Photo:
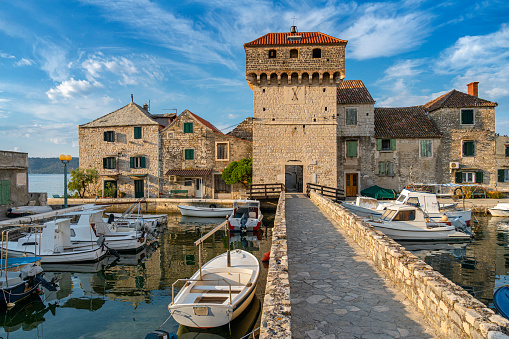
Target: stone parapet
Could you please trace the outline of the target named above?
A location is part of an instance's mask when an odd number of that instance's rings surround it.
[[[286,206],[285,193],[282,192],[279,200],[275,217],[273,232],[271,252],[263,305],[263,309],[261,319],[260,338],[291,338],[291,319],[290,290],[288,266],[286,227],[286,216],[285,212]]]
[[[333,219],[356,241],[378,268],[391,280],[395,287],[400,289],[410,301],[414,303],[418,310],[448,338],[509,338],[509,321],[498,315],[463,289],[446,278],[397,243],[380,232],[372,228],[372,226],[329,199],[311,191],[310,197],[315,204]]]

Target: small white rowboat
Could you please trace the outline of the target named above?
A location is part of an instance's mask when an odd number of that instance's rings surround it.
[[[180,211],[183,216],[204,217],[220,217],[224,218],[229,215],[233,214],[233,208],[227,208],[207,207],[203,207],[189,206],[177,205]]]

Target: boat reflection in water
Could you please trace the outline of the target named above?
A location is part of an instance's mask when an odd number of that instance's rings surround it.
[[[42,301],[40,296],[36,294],[33,294],[28,297],[16,303],[16,306],[9,310],[5,310],[0,317],[0,324],[6,333],[10,333],[15,332],[21,329],[24,331],[30,331],[34,329],[39,329],[42,333],[42,325],[45,320],[46,313],[50,311],[54,316],[56,305],[54,304],[49,304],[47,305]]]
[[[179,339],[208,339],[241,338],[251,332],[255,327],[261,308],[261,303],[257,296],[254,296],[253,300],[247,307],[242,314],[235,318],[230,324],[219,327],[207,329],[203,329],[188,327],[181,325],[179,326],[177,334]]]

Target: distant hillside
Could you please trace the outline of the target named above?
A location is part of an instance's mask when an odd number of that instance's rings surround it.
[[[28,174],[59,174],[63,173],[64,167],[61,161],[57,158],[29,158],[29,165]],[[72,160],[68,163],[67,168],[68,173],[73,169],[79,168],[79,158],[72,158]]]

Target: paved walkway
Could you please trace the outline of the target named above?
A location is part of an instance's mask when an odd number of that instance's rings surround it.
[[[439,338],[437,334],[405,296],[390,285],[357,245],[344,234],[334,227],[334,221],[326,217],[318,207],[303,194],[287,194],[286,207],[289,272],[292,314],[291,319],[293,338]]]

